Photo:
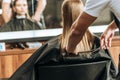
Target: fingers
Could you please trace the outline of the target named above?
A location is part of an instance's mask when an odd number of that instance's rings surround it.
[[[100,45],[102,49],[108,49],[110,44],[109,45],[110,41],[109,43],[109,38],[104,34],[102,34],[100,38]]]
[[[104,43],[104,39],[102,34],[100,38],[101,39],[100,41],[100,45],[103,49]]]
[[[114,34],[114,33],[109,37],[108,42],[108,46],[111,47],[112,41]]]
[[[112,42],[112,38],[109,38],[108,45],[108,47],[111,47]]]
[[[109,41],[108,43],[109,39],[106,35],[104,38],[105,38],[104,41],[105,49],[108,49],[109,47]]]
[[[38,16],[32,16],[32,19],[35,21],[39,22],[40,21],[40,17]]]
[[[108,35],[102,34],[100,40],[101,38],[100,43],[100,45],[102,49],[109,49],[107,48],[111,47],[113,35]]]
[[[105,49],[106,48],[105,43],[105,36],[102,34],[100,38],[100,45],[102,49]]]

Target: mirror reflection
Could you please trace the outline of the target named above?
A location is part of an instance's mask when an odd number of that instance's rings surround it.
[[[61,13],[61,5],[63,1],[64,0],[38,0],[40,1],[36,0],[4,0],[0,1],[1,6],[0,7],[1,9],[0,18],[1,16],[0,21],[0,32],[7,32],[18,31],[33,30],[50,29],[56,28],[60,28],[62,27],[62,23],[61,18],[62,18]],[[104,13],[104,11],[103,11],[99,18],[95,21],[93,25],[95,25],[108,24],[111,20],[111,14],[108,8],[106,8]],[[85,4],[86,0],[82,0],[85,6]]]
[[[34,4],[32,0],[30,1],[31,0],[26,1],[28,0],[13,0],[15,1],[9,0],[11,1],[7,0],[8,1],[4,0],[2,2],[2,15],[3,19],[5,22],[6,23],[2,25],[0,29],[1,32],[14,31],[20,31],[29,30],[33,30],[44,29],[45,27],[40,21],[42,14],[41,16],[40,10],[42,9],[40,9],[42,5],[40,4],[44,4],[45,7],[46,3],[45,0],[41,1],[43,0],[38,1],[34,1]],[[35,7],[37,4],[37,8],[35,9],[34,5]],[[30,5],[35,4],[32,6]]]

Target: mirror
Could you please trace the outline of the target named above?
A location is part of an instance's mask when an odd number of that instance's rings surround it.
[[[45,10],[44,13],[45,22],[48,29],[51,28],[57,28],[61,27],[61,5],[63,1],[64,0],[47,0],[47,5]],[[112,21],[111,15],[111,11],[110,13],[109,8],[106,8],[101,14],[99,18],[98,16],[98,19],[92,24],[95,25],[105,25],[109,23],[110,23],[111,19]],[[85,6],[85,4],[86,0],[82,0]]]
[[[44,17],[44,21],[46,28],[46,30],[49,29],[47,30],[51,29],[49,30],[54,29],[61,28],[62,24],[61,20],[62,22],[61,16],[62,18],[61,13],[61,5],[63,1],[64,0],[47,0],[47,4],[45,9],[43,13]],[[111,13],[107,7],[101,14],[99,18],[98,16],[98,19],[92,24],[93,26],[98,25],[106,25],[112,20]],[[36,33],[34,32],[37,30],[29,30],[25,31],[18,31],[19,32],[23,32],[25,34],[29,31],[31,32],[32,31],[32,34]],[[3,22],[1,21],[3,21],[2,18],[0,18],[0,24],[1,26]],[[82,0],[85,6],[85,4],[86,0]],[[33,35],[30,37],[33,38],[34,38],[34,35]],[[0,32],[1,33],[7,33],[5,32]],[[9,36],[7,35],[3,34],[5,35],[3,36]],[[17,32],[17,31],[13,31],[16,32]],[[0,7],[1,9],[1,5]],[[1,17],[1,13],[0,16]],[[41,29],[40,31],[42,31]],[[43,33],[44,35],[44,32]],[[11,34],[12,36],[12,33]]]

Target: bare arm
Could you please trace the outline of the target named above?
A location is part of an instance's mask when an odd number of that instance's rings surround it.
[[[10,6],[10,3],[4,2],[2,2],[2,15],[5,22],[6,23],[11,19],[12,15],[12,10]]]
[[[84,34],[87,29],[93,22],[96,18],[96,17],[91,16],[88,14],[84,12],[83,12],[73,24],[71,28],[71,31],[69,37],[68,44],[66,48],[67,52],[70,53],[75,53],[75,49],[76,45],[80,42]]]
[[[37,8],[36,9],[35,13],[32,17],[32,19],[37,20],[35,21],[40,21],[40,16],[44,10],[46,6],[47,3],[46,0],[38,0]]]

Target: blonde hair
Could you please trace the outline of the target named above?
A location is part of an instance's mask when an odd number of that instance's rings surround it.
[[[61,48],[63,52],[64,50],[64,49],[66,46],[68,42],[68,37],[72,23],[76,20],[80,13],[82,13],[83,9],[83,7],[84,7],[82,2],[79,0],[64,0],[62,6],[61,10],[62,12],[63,29],[63,34],[61,36],[61,40],[60,38],[61,42]],[[91,50],[94,38],[94,37],[89,30],[87,30],[84,35],[81,41],[82,42],[79,42],[78,46],[77,44],[76,50],[77,52]]]

